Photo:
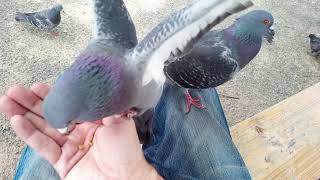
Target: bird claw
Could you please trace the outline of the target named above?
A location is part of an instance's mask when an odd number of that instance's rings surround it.
[[[204,108],[206,107],[202,104],[201,104],[197,102],[201,101],[201,98],[192,98],[188,91],[186,92],[187,100],[187,108],[186,113],[189,113],[191,110],[191,105],[193,105],[198,108]]]
[[[201,101],[201,98],[195,98],[189,97],[193,99],[193,102],[196,102]]]
[[[51,35],[55,37],[59,36],[59,33],[57,32],[51,32]]]

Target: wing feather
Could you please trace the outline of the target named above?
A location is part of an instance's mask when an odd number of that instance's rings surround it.
[[[232,78],[234,74],[238,69],[238,64],[230,50],[227,46],[225,46],[222,40],[215,36],[214,32],[212,32],[202,38],[198,44],[192,49],[190,53],[176,60],[166,64],[164,68],[164,72],[167,77],[176,84],[181,87],[188,88],[197,88],[195,89],[209,88],[218,86]]]
[[[130,49],[134,47],[137,43],[136,30],[131,18],[123,1],[121,0],[94,0],[94,12],[95,16],[94,35],[95,38],[101,38],[109,40],[118,44],[125,48]]]
[[[156,27],[139,43],[131,54],[129,54],[129,58],[133,59],[133,63],[137,65],[139,70],[144,73],[142,83],[145,84],[149,83],[153,79],[160,82],[165,80],[163,73],[164,62],[172,55],[179,57],[187,51],[189,51],[198,40],[214,26],[218,24],[226,18],[231,15],[247,8],[253,5],[250,0],[199,0],[187,7],[173,14],[166,20],[161,23]]]

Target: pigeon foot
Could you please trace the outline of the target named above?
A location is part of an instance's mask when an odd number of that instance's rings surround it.
[[[204,108],[206,107],[202,104],[201,104],[197,102],[201,101],[201,98],[193,98],[190,94],[188,90],[186,90],[186,94],[185,92],[187,99],[186,113],[189,113],[191,109],[191,105],[193,105],[198,108]]]
[[[57,32],[51,32],[50,34],[55,37],[58,37],[59,35],[59,33]]]

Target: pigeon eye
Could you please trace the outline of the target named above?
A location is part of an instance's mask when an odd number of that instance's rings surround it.
[[[266,25],[269,25],[270,23],[270,21],[266,19],[262,22]]]

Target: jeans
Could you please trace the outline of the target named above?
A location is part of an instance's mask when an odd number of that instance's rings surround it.
[[[153,165],[161,176],[168,180],[172,179],[176,180],[181,179],[216,179],[220,180],[245,179],[251,179],[248,171],[238,151],[233,143],[225,116],[217,93],[215,89],[195,90],[188,90],[193,97],[200,97],[206,108],[202,109],[192,108],[190,113],[186,114],[186,106],[185,89],[174,86],[175,85],[166,84],[161,98],[155,110],[155,115],[153,121],[153,133],[149,144],[143,146],[144,155],[149,163]],[[35,153],[28,145],[21,156],[14,180],[60,179],[59,178],[52,166],[45,160]]]

